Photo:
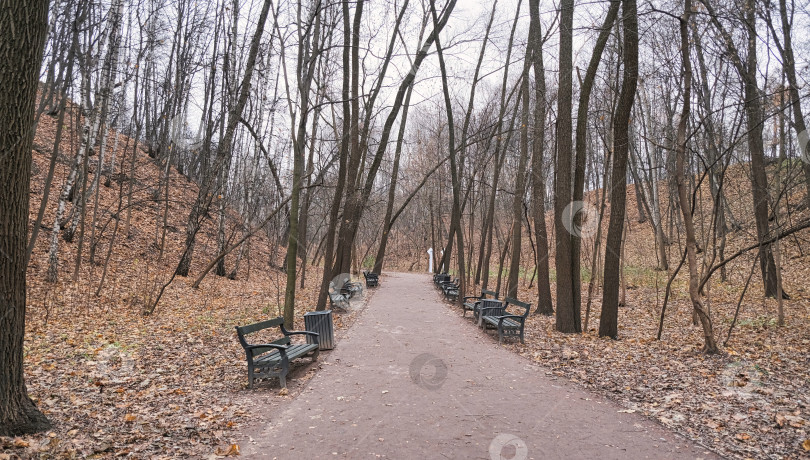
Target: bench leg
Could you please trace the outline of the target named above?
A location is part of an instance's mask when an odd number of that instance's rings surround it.
[[[279,375],[279,379],[281,388],[286,388],[286,375],[288,374],[290,366],[289,360],[284,357],[281,362],[281,367]]]
[[[254,372],[253,365],[249,363],[248,366],[248,388],[251,389],[253,388],[254,378]]]
[[[500,326],[498,329],[499,339],[499,345],[503,344],[502,343],[503,337],[503,330]]]

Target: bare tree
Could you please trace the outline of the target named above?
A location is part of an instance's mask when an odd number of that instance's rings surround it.
[[[0,15],[0,54],[4,59],[4,71],[0,73],[0,175],[0,266],[0,354],[0,436],[13,436],[45,430],[51,425],[46,417],[38,410],[28,394],[24,379],[23,365],[26,310],[26,251],[28,242],[29,202],[35,105],[40,67],[42,59],[48,21],[48,0],[35,1],[8,1],[3,4],[4,14]]]
[[[625,221],[626,183],[626,170],[629,145],[629,123],[636,92],[638,73],[638,35],[637,8],[635,0],[622,0],[623,58],[623,71],[621,92],[613,123],[614,148],[611,179],[609,188],[611,209],[605,252],[603,298],[600,320],[599,335],[615,338],[618,336],[618,314],[620,274],[621,270],[620,257]]]
[[[802,168],[804,173],[807,192],[805,196],[806,206],[810,209],[810,139],[801,105],[794,53],[792,40],[794,2],[792,1],[789,13],[786,0],[779,0],[779,13],[781,25],[781,40],[774,27],[771,18],[770,13],[773,8],[770,1],[765,2],[767,7],[764,15],[774,40],[775,45],[782,59],[783,72],[788,83],[788,93],[794,121],[795,130],[799,139],[799,155],[803,161]]]
[[[530,22],[529,45],[532,50],[532,65],[535,81],[535,101],[533,121],[532,167],[533,215],[535,238],[537,247],[536,256],[538,300],[535,312],[539,314],[550,315],[554,313],[550,287],[550,275],[548,255],[548,239],[546,225],[545,207],[546,189],[543,160],[547,112],[545,70],[542,47],[544,42],[541,29],[539,10],[539,0],[529,0]]]
[[[675,178],[677,185],[679,203],[684,222],[686,237],[687,262],[689,269],[689,294],[694,310],[702,324],[704,335],[704,353],[717,353],[718,351],[709,314],[701,299],[698,287],[700,279],[698,272],[697,248],[693,218],[693,206],[689,199],[685,175],[687,140],[687,130],[691,106],[692,70],[690,56],[690,48],[688,26],[692,10],[691,0],[684,0],[684,12],[680,19],[680,28],[683,80],[683,104],[677,129]]]
[[[747,129],[747,143],[751,161],[752,177],[752,193],[754,214],[758,241],[764,241],[770,236],[768,182],[766,175],[763,136],[763,122],[762,99],[757,80],[758,67],[757,52],[756,7],[754,0],[744,0],[741,21],[746,33],[746,55],[741,54],[731,35],[722,23],[711,2],[707,0],[700,0],[707,9],[712,23],[720,35],[725,49],[740,77],[744,87],[743,103],[745,110]],[[777,289],[776,268],[770,244],[762,244],[760,251],[760,266],[766,296],[775,297]]]
[[[573,24],[574,0],[560,0],[560,16],[559,75],[556,138],[555,198],[554,205],[555,239],[556,293],[557,306],[556,313],[556,330],[568,333],[581,332],[581,321],[580,306],[574,303],[574,280],[580,278],[572,273],[573,263],[570,231],[576,204],[571,203],[572,191],[572,161],[573,153],[572,134],[573,64]]]
[[[265,0],[250,45],[249,53],[244,72],[239,88],[239,92],[236,102],[229,110],[227,116],[227,123],[224,135],[219,141],[216,152],[214,163],[208,172],[203,178],[199,188],[198,194],[189,214],[186,230],[185,250],[176,270],[176,275],[187,276],[190,268],[197,234],[204,219],[216,194],[214,180],[229,160],[231,153],[231,147],[237,127],[248,99],[252,78],[259,49],[259,45],[271,4],[271,0]]]

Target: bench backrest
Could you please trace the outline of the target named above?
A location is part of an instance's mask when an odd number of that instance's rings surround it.
[[[505,307],[504,303],[496,299],[482,299],[479,308],[482,312],[486,308],[493,308],[486,311],[486,316],[502,316],[505,312]],[[493,307],[498,307],[497,309]]]
[[[481,298],[483,299],[487,297],[487,296],[491,296],[491,298],[498,299],[499,297],[499,291],[483,290],[481,292]]]
[[[523,319],[527,317],[531,307],[530,303],[523,302],[516,299],[510,297],[506,297],[505,300],[506,304],[505,307],[508,308],[508,306],[513,305],[524,309],[523,313],[518,315],[523,317]]]
[[[236,326],[236,328],[239,340],[243,348],[247,349],[250,344],[247,340],[247,335],[253,333],[266,329],[274,327],[283,328],[284,321],[283,317],[280,317],[244,326]],[[290,338],[284,335],[282,338],[275,340],[269,343],[283,345],[288,345],[290,342]],[[272,349],[271,347],[253,349],[253,357]]]

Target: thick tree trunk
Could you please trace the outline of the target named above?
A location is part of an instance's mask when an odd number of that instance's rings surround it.
[[[26,253],[28,241],[29,200],[35,103],[48,19],[48,0],[20,1],[10,0],[3,3],[3,13],[0,17],[0,54],[3,58],[3,69],[0,73],[0,178],[0,282],[0,375],[0,436],[13,436],[46,430],[50,425],[49,421],[36,407],[28,394],[24,379],[24,345],[26,306]]]
[[[550,272],[548,256],[548,238],[546,224],[546,212],[545,207],[546,189],[543,153],[545,148],[545,137],[547,109],[545,71],[542,46],[543,45],[539,11],[539,0],[529,0],[530,20],[530,30],[529,43],[532,48],[532,64],[535,81],[535,102],[533,118],[532,169],[532,189],[533,215],[535,238],[537,247],[535,257],[537,272],[538,303],[534,313],[551,316],[554,312],[550,286]]]
[[[574,303],[574,280],[580,278],[573,276],[571,231],[573,227],[575,205],[571,202],[572,194],[572,157],[573,153],[572,136],[573,52],[573,22],[574,0],[560,0],[560,37],[559,54],[560,66],[558,98],[558,115],[556,131],[557,147],[556,151],[555,198],[554,204],[555,216],[555,254],[557,306],[555,327],[557,331],[568,333],[581,332],[580,305]]]
[[[598,37],[581,87],[578,105],[575,139],[575,150],[572,203],[579,203],[578,207],[582,206],[584,193],[586,154],[588,111],[590,96],[604,49],[608,40],[614,22],[618,14],[620,0],[612,0],[603,25]],[[571,261],[571,279],[572,304],[574,309],[576,322],[580,320],[581,300],[581,275],[580,260],[582,240],[579,230],[570,233],[571,245],[570,253]],[[571,228],[582,229],[582,224],[581,220],[584,213],[580,212],[569,217],[573,219]],[[570,134],[566,139],[570,138]]]
[[[622,0],[622,23],[624,43],[623,58],[624,65],[622,87],[614,121],[614,145],[613,164],[610,187],[611,208],[606,245],[602,308],[600,319],[599,335],[614,338],[618,337],[618,317],[620,272],[621,268],[620,261],[622,239],[625,223],[626,177],[627,158],[629,147],[629,123],[636,92],[638,73],[638,33],[637,8],[635,0]]]

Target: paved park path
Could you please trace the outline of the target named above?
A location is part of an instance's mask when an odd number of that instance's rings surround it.
[[[623,459],[627,458],[672,459],[717,458],[712,454],[639,415],[620,412],[620,406],[561,379],[555,380],[545,375],[548,370],[502,348],[453,307],[443,302],[429,275],[393,273],[382,278],[367,307],[333,351],[320,354],[323,366],[297,398],[265,415],[266,422],[248,429],[241,444],[243,457],[290,459],[324,458],[467,459]]]

